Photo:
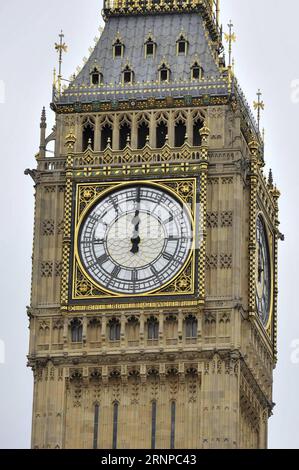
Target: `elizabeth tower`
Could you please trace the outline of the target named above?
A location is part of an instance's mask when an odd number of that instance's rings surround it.
[[[219,1],[209,0],[105,0],[103,11],[105,26],[88,60],[65,88],[60,72],[55,76],[51,109],[55,112],[56,123],[51,134],[47,135],[46,112],[42,112],[40,145],[36,169],[26,171],[35,181],[35,214],[31,304],[28,310],[30,325],[29,363],[34,373],[32,448],[166,448],[266,448],[268,420],[272,412],[272,375],[276,360],[277,246],[279,237],[278,206],[279,192],[274,185],[272,175],[265,179],[263,139],[233,72],[231,58],[225,63],[219,19]],[[56,48],[61,56],[66,49],[62,34]],[[48,154],[47,145],[55,141],[54,155]],[[234,36],[231,30],[227,37],[231,46]],[[260,100],[256,105],[259,111],[263,104]]]

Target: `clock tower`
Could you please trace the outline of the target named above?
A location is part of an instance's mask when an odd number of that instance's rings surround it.
[[[268,419],[272,412],[272,375],[276,360],[277,246],[279,237],[278,206],[279,193],[271,176],[265,179],[263,140],[233,71],[230,60],[225,64],[219,20],[219,2],[212,0],[104,0],[103,15],[106,25],[86,64],[66,87],[62,87],[61,69],[55,78],[51,108],[56,114],[56,124],[51,134],[47,135],[46,112],[42,112],[40,149],[36,156],[37,169],[25,171],[34,179],[36,193],[31,302],[28,312],[30,323],[29,363],[34,373],[32,448],[155,449],[266,448]],[[62,34],[57,49],[61,57],[66,48]],[[55,142],[54,156],[47,152],[49,141]]]

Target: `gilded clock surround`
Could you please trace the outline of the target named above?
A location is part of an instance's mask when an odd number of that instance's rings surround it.
[[[263,325],[268,334],[271,339],[272,335],[273,313],[274,295],[274,254],[273,237],[272,233],[269,228],[269,226],[264,216],[262,211],[259,211],[257,217],[257,221],[259,217],[262,219],[266,237],[267,239],[269,253],[270,275],[270,302],[268,318],[266,325]]]
[[[173,179],[159,179],[154,181],[148,180],[137,180],[135,183],[118,181],[110,183],[77,184],[75,189],[76,197],[76,204],[75,211],[76,215],[73,245],[75,247],[73,263],[72,290],[71,300],[79,300],[119,298],[127,297],[131,298],[133,294],[117,294],[102,287],[96,285],[95,281],[84,271],[77,248],[78,244],[78,236],[82,222],[90,209],[96,202],[115,189],[120,189],[132,186],[132,184],[142,185],[143,184],[162,189],[174,195],[181,203],[189,213],[192,224],[192,228],[194,235],[194,239],[190,253],[182,268],[179,271],[176,276],[160,288],[153,291],[140,294],[134,294],[134,297],[169,296],[180,296],[193,295],[195,292],[195,277],[196,249],[194,245],[199,236],[196,232],[197,222],[197,207],[196,203],[197,193],[197,182],[195,178],[187,179]],[[204,259],[200,259],[198,263],[204,263]]]

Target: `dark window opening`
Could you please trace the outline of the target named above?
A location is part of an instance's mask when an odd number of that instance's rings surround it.
[[[176,124],[175,129],[175,147],[180,147],[184,144],[186,136],[186,126],[184,122],[182,121],[180,121]]]
[[[81,150],[85,151],[88,147],[89,145],[93,150],[94,148],[94,127],[89,123],[88,123],[84,126],[83,133],[83,149]]]
[[[105,150],[108,146],[108,143],[111,147],[112,139],[112,127],[108,124],[107,124],[102,128],[101,135],[101,150]]]
[[[197,63],[193,65],[191,69],[191,78],[194,79],[201,79],[203,76],[203,71],[202,67],[200,67]]]
[[[176,404],[175,402],[171,402],[171,428],[170,445],[170,449],[174,449],[175,447],[175,428],[176,410]]]
[[[114,404],[113,415],[113,438],[112,447],[113,449],[117,449],[117,442],[118,424],[118,407],[119,407],[118,403],[116,403]]]
[[[200,119],[196,121],[193,126],[193,146],[200,146],[202,140],[200,134],[200,130],[203,126],[203,123]]]
[[[178,53],[181,54],[186,54],[187,46],[187,42],[184,40],[180,40],[178,43]]]
[[[102,81],[102,74],[96,69],[95,68],[91,74],[91,81],[92,85],[99,85]]]
[[[166,142],[166,138],[168,133],[168,129],[167,125],[163,122],[162,122],[157,126],[156,131],[156,142],[157,148],[162,148]]]
[[[186,331],[186,338],[197,338],[197,322],[196,318],[192,317],[186,319],[185,327]]]
[[[97,404],[95,405],[94,414],[94,426],[93,445],[93,449],[98,449],[98,443],[99,425],[99,405]]]
[[[200,77],[200,68],[198,67],[193,67],[192,72],[192,78],[195,79],[199,79]]]
[[[148,339],[151,340],[156,340],[158,339],[159,331],[159,325],[158,321],[154,318],[148,321]]]
[[[142,123],[138,128],[138,149],[143,149],[146,144],[148,140],[149,134],[149,128],[148,124],[144,123]]]
[[[161,82],[166,81],[170,80],[169,79],[169,70],[166,68],[162,68],[160,71],[160,80]]]
[[[122,45],[118,39],[114,45],[114,57],[122,57],[123,53],[123,46],[124,48],[123,43]]]
[[[149,41],[149,42],[146,43],[146,56],[149,57],[153,56],[154,54],[154,43]]]
[[[152,403],[152,423],[151,442],[151,449],[155,449],[156,447],[156,428],[157,410],[157,403],[158,402],[154,401]]]
[[[81,322],[78,320],[76,319],[72,321],[71,326],[71,341],[74,343],[81,343],[82,341],[83,328]]]
[[[132,72],[130,71],[125,71],[124,74],[124,83],[131,83],[132,81]]]
[[[109,326],[110,328],[110,333],[109,335],[110,341],[119,341],[120,339],[120,323],[117,321],[112,321]]]
[[[119,138],[119,146],[120,150],[122,150],[130,143],[131,133],[131,128],[129,124],[128,123],[124,123],[121,127],[120,129]]]

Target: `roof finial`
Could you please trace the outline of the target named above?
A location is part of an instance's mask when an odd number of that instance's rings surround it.
[[[258,130],[260,130],[260,124],[261,114],[261,110],[264,110],[265,108],[264,102],[261,99],[262,94],[260,90],[260,88],[257,93],[258,101],[254,101],[253,106],[254,104],[254,109],[257,110],[257,116],[258,126]]]
[[[235,42],[236,42],[236,36],[234,32],[232,32],[233,24],[231,20],[230,21],[228,25],[229,31],[228,35],[227,33],[224,34],[225,38],[229,45],[229,68],[231,68],[232,64],[232,43]]]
[[[57,83],[58,81],[58,90],[59,94],[61,93],[61,89],[62,73],[62,53],[65,52],[66,54],[67,50],[67,46],[64,41],[63,43],[64,35],[62,29],[61,32],[59,35],[60,40],[59,44],[57,43],[55,43],[55,49],[59,54],[59,63],[58,78]]]

